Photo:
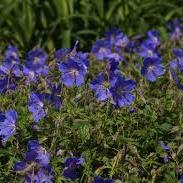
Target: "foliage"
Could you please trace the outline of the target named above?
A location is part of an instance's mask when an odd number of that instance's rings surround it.
[[[11,82],[11,76],[17,85],[14,89],[1,92],[4,85],[0,83],[0,133],[1,135],[2,114],[11,109],[15,110],[18,115],[16,133],[8,139],[7,143],[2,143],[2,136],[0,141],[0,182],[17,183],[22,182],[26,171],[18,172],[13,171],[14,164],[24,159],[27,148],[27,143],[35,138],[46,150],[50,156],[51,165],[54,172],[55,183],[66,182],[75,182],[92,183],[95,176],[101,176],[105,178],[112,178],[116,183],[127,182],[131,183],[152,182],[172,183],[180,180],[180,176],[183,175],[183,117],[182,113],[183,105],[183,93],[181,89],[183,69],[176,75],[180,80],[173,76],[170,67],[170,60],[183,61],[182,57],[177,59],[171,49],[183,46],[182,32],[179,40],[172,40],[168,35],[165,25],[170,19],[182,17],[183,8],[179,0],[173,0],[168,2],[164,0],[116,0],[112,1],[96,0],[49,0],[45,1],[37,0],[0,0],[1,46],[0,65],[0,82],[6,74],[2,73],[2,66],[7,59],[3,56],[7,49],[7,44],[19,45],[20,50],[19,55],[21,78],[12,72],[13,66],[8,73],[8,86]],[[103,37],[104,31],[112,27],[119,27],[129,35],[129,41],[139,41],[137,37],[131,36],[137,33],[142,35],[138,49],[143,45],[146,31],[151,28],[159,30],[161,37],[161,45],[157,44],[158,62],[155,67],[161,66],[163,71],[151,82],[145,76],[147,68],[143,65],[145,59],[138,50],[132,52],[126,49],[129,45],[119,50],[119,54],[124,57],[124,61],[119,63],[119,73],[135,82],[132,93],[136,98],[129,106],[117,106],[112,98],[103,101],[99,101],[94,90],[91,89],[91,85],[99,72],[108,73],[108,65],[111,60],[97,59],[95,51],[89,52],[86,63],[84,52],[76,52],[77,42],[72,50],[63,50],[68,52],[62,60],[57,60],[55,49],[62,47],[72,47],[75,41],[79,40],[81,49],[89,51],[94,40]],[[77,158],[85,160],[79,165],[78,178],[74,181],[67,180],[63,175],[66,166],[65,159],[73,159],[79,162]],[[77,70],[82,70],[82,77],[85,81],[78,83],[74,80],[71,84],[64,81],[64,76],[71,72],[75,63]],[[54,102],[49,87],[50,81],[57,84],[61,84],[61,91],[57,92],[56,100],[61,99],[61,108],[57,109],[50,102]],[[30,94],[33,92],[46,95],[46,101],[43,106],[39,97],[36,102],[33,100],[34,109],[30,108]],[[45,108],[42,112],[47,115],[36,121],[31,114],[36,110],[40,110],[36,107]],[[38,77],[29,83],[26,75],[23,71],[25,65],[33,73]],[[39,67],[33,67],[35,63],[27,64],[27,60],[36,61]],[[46,76],[42,74],[41,69],[50,69]],[[42,51],[39,46],[48,51],[49,55]],[[32,49],[35,45],[35,48],[27,54],[27,50]],[[68,59],[69,64],[62,63]],[[71,86],[74,82],[79,85]],[[143,66],[145,71],[141,73]],[[11,63],[5,66],[10,67]],[[120,33],[123,39],[124,35]]]
[[[1,21],[0,19],[1,31],[0,29],[1,40],[18,44],[21,48],[28,49],[32,48],[33,46],[40,45],[50,50],[62,47],[70,47],[75,40],[80,40],[80,45],[82,49],[88,50],[92,41],[101,36],[104,31],[112,27],[119,27],[126,33],[129,35],[136,33],[142,34],[150,28],[157,28],[162,31],[164,31],[163,25],[168,21],[174,18],[182,18],[183,12],[182,0],[172,0],[167,2],[166,0],[113,0],[109,1],[101,0],[48,0],[44,1],[40,0],[1,0],[0,5],[0,13]]]

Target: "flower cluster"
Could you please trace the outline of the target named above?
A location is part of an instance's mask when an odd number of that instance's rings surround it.
[[[127,36],[122,32],[118,29],[115,28],[107,32],[106,33],[105,38],[100,40],[97,40],[92,47],[91,53],[93,53],[96,57],[96,59],[100,61],[104,60],[111,61],[111,60],[118,61],[123,61],[123,57],[121,54],[121,50],[126,48],[129,42],[129,40]]]
[[[82,91],[88,88],[93,91],[98,102],[117,107],[115,108],[127,107],[135,101],[136,96],[134,90],[138,91],[140,79],[133,80],[135,74],[142,75],[141,79],[145,78],[147,81],[154,82],[165,73],[164,58],[161,54],[160,46],[161,44],[159,31],[153,30],[148,31],[146,39],[140,40],[142,37],[137,41],[127,37],[125,34],[118,29],[113,29],[106,32],[104,38],[96,41],[93,45],[90,53],[85,53],[77,50],[78,45],[78,41],[75,43],[74,48],[62,49],[56,51],[53,58],[40,48],[35,48],[29,51],[24,59],[20,56],[17,48],[11,45],[7,47],[4,57],[0,66],[0,93],[4,95],[15,90],[15,92],[23,86],[27,88],[28,98],[28,104],[26,107],[31,115],[35,125],[49,116],[49,112],[52,108],[58,112],[64,104],[64,100],[63,93],[69,91],[77,91],[78,87]],[[15,172],[23,174],[25,178],[25,182],[46,183],[50,183],[54,182],[54,171],[51,166],[49,154],[37,140],[28,140],[27,151],[24,156],[22,161],[15,164],[14,169]],[[6,113],[0,112],[0,137],[3,145],[15,134],[17,126],[17,112],[11,108]],[[183,90],[182,78],[183,72],[183,48],[174,48],[173,52],[175,59],[169,62],[167,69],[170,73],[177,86]],[[85,161],[83,157],[73,156],[65,159],[62,176],[69,180],[74,180],[80,177],[80,173],[85,165]],[[179,21],[176,20],[169,25],[172,40],[181,38],[183,33],[183,28]],[[114,179],[97,176],[92,179],[93,183],[114,183]],[[165,150],[164,163],[170,162],[171,158],[169,154],[170,148],[161,141],[159,145]],[[141,69],[136,73],[135,67],[128,68],[128,65],[134,62],[140,65]],[[93,100],[93,92],[87,92]],[[135,112],[135,108],[131,108],[131,113]],[[89,72],[93,66],[94,72]],[[141,58],[138,62],[139,54]]]
[[[158,47],[160,44],[160,36],[158,31],[154,30],[151,30],[147,32],[147,39],[143,42],[142,43],[140,49],[140,54],[144,59],[143,66],[141,70],[141,74],[149,81],[153,82],[156,81],[157,78],[163,75],[165,71],[161,61],[162,59],[158,51]]]
[[[22,161],[18,162],[14,165],[14,171],[18,173],[22,173],[25,174],[25,182],[28,183],[34,182],[35,183],[52,183],[53,181],[52,169],[50,163],[50,156],[46,150],[39,144],[37,140],[31,140],[28,142],[27,149],[28,149],[24,156],[24,158]]]

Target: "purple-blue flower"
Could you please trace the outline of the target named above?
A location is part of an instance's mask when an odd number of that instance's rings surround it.
[[[17,119],[17,112],[14,110],[8,110],[5,114],[1,114],[0,121],[0,137],[2,141],[3,144],[7,142],[10,137],[14,135],[16,131]]]
[[[119,69],[119,62],[117,61],[112,60],[112,61],[107,62],[107,69],[109,73],[113,73],[118,71]]]
[[[128,43],[129,45],[129,40],[127,36],[122,33],[116,37],[115,48],[116,51],[120,51],[120,49],[127,47]]]
[[[62,101],[60,96],[61,94],[61,84],[56,85],[56,84],[51,83],[49,84],[50,88],[50,93],[40,94],[45,101],[52,105],[57,109],[61,109],[60,108],[62,104]]]
[[[128,79],[125,79],[125,78],[121,76],[117,76],[117,78],[114,85],[110,88],[110,92],[111,92],[114,104],[118,107],[121,107],[129,105],[135,100],[135,96],[131,93],[132,91],[136,86],[136,82],[132,80]]]
[[[84,53],[80,51],[78,53],[77,51],[77,47],[79,42],[77,40],[76,42],[73,49],[69,48],[65,48],[57,50],[55,53],[55,57],[58,63],[65,62],[70,61],[68,60],[73,60],[78,62],[83,63],[83,64],[87,69],[89,66],[89,62],[88,58],[89,54],[88,53]]]
[[[21,66],[19,64],[19,59],[18,55],[16,56],[14,55],[19,54],[15,52],[19,50],[16,49],[16,47],[9,46],[7,50],[6,49],[5,57],[3,61],[2,65],[0,65],[0,93],[1,93],[5,94],[7,90],[15,90],[15,89],[17,85],[17,81],[22,77],[22,73]]]
[[[25,66],[23,66],[23,70],[24,76],[25,76],[27,80],[26,81],[27,84],[30,84],[30,82],[35,82],[36,84],[38,80],[38,76],[36,72],[30,69]]]
[[[114,28],[110,30],[105,33],[105,37],[107,42],[109,42],[109,43],[112,49],[113,46],[114,47],[118,50],[127,46],[129,42],[129,40],[127,36],[122,32],[118,29],[116,28]]]
[[[171,61],[169,65],[171,74],[173,79],[177,85],[178,87],[179,88],[183,90],[182,75],[183,77],[183,49],[179,48],[175,48],[173,49],[173,53],[176,57],[175,59]]]
[[[35,48],[27,53],[26,62],[24,67],[23,68],[23,72],[27,79],[27,83],[28,83],[32,82],[30,81],[37,82],[38,76],[47,76],[48,72],[48,65],[47,67],[46,62],[48,57],[46,53],[40,48]]]
[[[160,145],[164,150],[165,151],[170,151],[172,149],[162,141],[158,142],[160,143]]]
[[[84,53],[80,51],[76,53],[78,54],[74,55],[76,56],[72,58],[72,59],[77,61],[83,63],[84,67],[85,65],[86,70],[89,66],[90,65],[88,56],[90,55],[88,53]]]
[[[10,45],[9,45],[6,50],[5,52],[5,56],[3,62],[3,63],[6,67],[10,69],[13,66],[20,63],[19,55],[17,47]]]
[[[148,37],[148,41],[149,41],[156,46],[159,46],[160,44],[160,36],[158,31],[156,30],[149,30],[147,33]]]
[[[108,77],[107,79],[107,76],[103,73],[101,73],[97,75],[95,80],[91,82],[90,87],[91,89],[95,91],[95,94],[98,101],[104,101],[111,97],[110,86],[110,82]]]
[[[111,53],[106,56],[106,60],[109,61],[114,61],[117,62],[115,61],[120,62],[124,60],[124,59],[122,55],[118,55],[120,54],[113,52],[115,53]]]
[[[57,62],[62,62],[67,60],[69,56],[69,54],[70,54],[72,50],[69,48],[62,48],[58,50],[57,50],[54,55],[56,59]]]
[[[79,86],[81,86],[84,82],[84,78],[87,71],[85,64],[84,64],[81,62],[70,59],[70,60],[66,61],[68,62],[63,62],[58,65],[60,73],[61,71],[62,73],[61,80],[66,86],[70,87],[74,85]]]
[[[166,163],[167,163],[172,160],[172,157],[167,154],[165,155],[164,155],[163,159],[165,164]]]
[[[33,183],[31,182],[38,183],[52,183],[53,181],[52,169],[50,163],[50,156],[46,150],[39,144],[37,140],[31,140],[29,141],[28,142],[28,147],[23,160],[19,162],[15,163],[13,170],[18,173],[24,172],[25,176],[24,181],[28,183]]]
[[[50,172],[44,169],[39,169],[41,170],[35,170],[32,172],[27,172],[26,176],[25,177],[25,183],[53,183],[53,177],[50,173]]]
[[[153,57],[159,57],[159,53],[157,52],[157,48],[155,44],[152,42],[148,40],[144,41],[141,45],[140,50],[140,56],[144,58]]]
[[[114,28],[112,29],[111,29],[107,31],[106,30],[105,36],[106,40],[110,43],[111,46],[114,46],[117,40],[117,36],[121,36],[119,35],[123,34],[118,28]]]
[[[173,48],[173,53],[177,58],[179,60],[183,60],[183,48]]]
[[[64,166],[63,176],[68,179],[70,180],[74,180],[78,178],[78,170],[84,162],[84,160],[81,156],[81,158],[72,157],[70,158],[65,159]]]
[[[48,57],[46,53],[40,48],[36,48],[32,50],[27,53],[26,61],[26,65],[29,69],[36,70],[40,68],[44,65],[45,65]]]
[[[154,58],[146,58],[143,63],[143,66],[141,70],[141,74],[149,81],[153,82],[156,81],[157,78],[163,75],[165,71],[160,59],[158,58],[152,57]]]
[[[180,40],[183,35],[183,26],[181,22],[179,21],[181,20],[175,19],[173,21],[168,24],[168,28],[170,32],[170,36],[171,40],[176,40],[176,41]]]
[[[39,95],[33,92],[32,92],[29,97],[29,107],[28,107],[30,112],[32,113],[32,116],[35,122],[38,122],[46,116],[46,113],[44,109],[44,104]]]
[[[96,177],[94,177],[94,179],[93,183],[114,183],[115,181],[111,178],[105,178],[98,176]]]
[[[97,60],[102,61],[100,60],[105,60],[108,56],[108,55],[112,53],[111,48],[110,50],[110,45],[109,41],[103,40],[98,40],[93,44],[91,52],[96,56]]]
[[[8,77],[12,75],[10,75],[10,70],[6,67],[1,65],[0,68],[0,93],[5,94],[7,90],[15,90],[16,86],[15,82],[14,82],[12,77]]]

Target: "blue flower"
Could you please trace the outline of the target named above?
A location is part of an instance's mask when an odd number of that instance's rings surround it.
[[[83,63],[86,68],[88,68],[89,64],[89,62],[88,58],[89,54],[88,53],[84,53],[80,51],[78,53],[77,51],[77,47],[79,42],[77,40],[76,42],[73,49],[67,48],[59,49],[59,50],[55,52],[55,57],[57,62],[61,63],[62,62],[66,62],[70,60],[75,60],[75,61]]]
[[[33,161],[38,163],[39,165],[39,166],[43,167],[47,167],[48,166],[50,161],[50,157],[49,155],[43,147],[39,144],[37,140],[29,140],[27,145],[28,151],[25,156],[25,161],[30,162],[28,161]]]
[[[45,65],[48,57],[46,53],[40,48],[36,48],[32,50],[27,53],[26,64],[26,65],[29,69],[36,70],[40,68],[44,65]]]
[[[115,50],[119,51],[121,49],[127,47],[128,43],[129,45],[129,40],[127,36],[122,33],[116,37],[115,48]]]
[[[62,62],[67,60],[69,56],[69,54],[70,54],[72,50],[69,48],[64,48],[57,50],[54,55],[56,59],[57,62]]]
[[[156,30],[150,30],[147,32],[148,38],[148,40],[154,44],[155,46],[159,46],[160,44],[160,36],[158,31]]]
[[[49,86],[50,86],[50,90],[51,90],[49,94],[48,93],[42,94],[41,95],[44,100],[52,105],[57,109],[61,109],[60,108],[62,104],[62,101],[60,97],[61,91],[61,84],[56,85],[52,83],[50,83]]]
[[[117,62],[115,61],[120,62],[124,60],[123,56],[122,56],[117,53],[111,53],[107,55],[106,58],[107,61],[114,61]]]
[[[163,159],[165,164],[166,163],[167,163],[172,160],[172,157],[166,154],[167,155],[164,155]]]
[[[175,19],[173,21],[168,24],[168,28],[170,32],[170,36],[172,40],[178,40],[176,41],[180,40],[183,35],[183,26],[180,21],[181,20]]]
[[[20,63],[19,54],[18,56],[18,51],[17,47],[10,45],[9,45],[5,52],[5,55],[3,63],[6,67],[10,69],[13,66]]]
[[[140,34],[132,36],[128,44],[125,49],[125,51],[128,53],[132,53],[130,52],[134,53],[132,52],[137,53],[138,53],[140,49],[140,47],[143,41],[144,36]]]
[[[0,93],[5,94],[7,90],[15,90],[15,89],[17,85],[17,81],[19,81],[22,75],[22,72],[19,65],[12,65],[9,63],[4,64],[3,62],[3,65],[0,65]]]
[[[114,183],[115,181],[114,180],[110,178],[106,178],[106,179],[99,176],[95,177],[94,176],[94,180],[93,183]]]
[[[108,55],[112,53],[110,47],[110,43],[108,41],[104,40],[97,40],[92,47],[92,48],[91,52],[96,56],[97,60],[102,61],[100,60],[104,60],[106,59]]]
[[[84,159],[82,158],[70,157],[72,158],[67,158],[64,163],[64,167],[63,176],[68,179],[73,180],[77,179],[78,177],[78,170],[84,162]]]
[[[84,77],[86,73],[87,70],[85,65],[81,62],[72,60],[73,59],[71,59],[66,62],[61,62],[63,63],[59,64],[59,69],[62,73],[61,79],[64,84],[69,87],[73,86],[74,85],[79,86],[83,84],[84,82]]]
[[[43,169],[39,169],[41,170],[36,170],[32,172],[28,172],[25,177],[25,183],[53,183],[53,176],[50,174],[48,173],[50,172]]]
[[[161,147],[166,151],[170,151],[172,149],[162,141],[159,142]]]
[[[39,76],[47,76],[48,72],[48,65],[47,67],[46,62],[48,57],[46,53],[40,48],[36,48],[28,52],[25,65],[23,68],[23,72],[27,79],[27,83],[28,83],[32,82],[30,81],[37,82],[38,75]]]
[[[23,65],[23,70],[24,76],[25,76],[27,80],[26,79],[26,84],[30,84],[30,82],[34,82],[37,83],[38,81],[38,76],[36,72],[24,66]]]
[[[88,57],[90,55],[88,53],[84,53],[80,51],[78,52],[77,52],[76,56],[72,58],[72,59],[77,61],[83,63],[83,65],[85,66],[86,70],[89,66],[90,65]]]
[[[117,76],[117,78],[114,85],[110,88],[110,91],[112,95],[114,103],[117,107],[121,107],[129,105],[135,100],[135,96],[130,92],[136,87],[136,82],[132,80],[128,79],[125,79],[125,78],[121,76]]]
[[[107,62],[107,68],[109,73],[113,73],[118,71],[119,69],[119,62],[114,60]]]
[[[44,104],[41,99],[39,95],[34,93],[35,92],[32,92],[29,97],[29,107],[28,107],[30,112],[32,113],[33,118],[35,122],[38,122],[46,116],[46,114],[44,108]]]
[[[51,93],[47,98],[47,99],[51,104],[55,106],[56,109],[59,109],[60,108],[62,103],[61,99],[59,95],[61,94],[61,85],[60,84],[58,85],[57,86],[52,84],[51,87]]]
[[[5,113],[7,114],[1,114],[0,121],[0,137],[1,139],[3,144],[7,142],[10,137],[14,135],[16,131],[17,117],[17,112],[14,110],[10,110]]]
[[[90,87],[91,89],[95,91],[95,94],[98,101],[104,101],[111,97],[111,93],[109,89],[110,89],[110,85],[109,78],[106,78],[107,76],[106,77],[104,73],[99,73],[101,74],[98,74],[95,80],[91,82]]]
[[[110,43],[111,46],[114,46],[117,40],[117,36],[121,36],[119,35],[123,34],[119,29],[115,28],[112,29],[107,31],[106,30],[105,36],[106,40]]]
[[[169,65],[170,69],[170,70],[172,77],[176,83],[178,87],[179,88],[183,90],[182,76],[183,74],[183,49],[179,49],[175,48],[177,49],[173,49],[173,52],[176,57],[175,59],[171,61]]]
[[[8,82],[8,77],[10,72],[9,69],[4,66],[1,65],[0,68],[0,93],[5,94],[8,89],[10,89],[14,90],[15,86],[13,85],[14,86],[10,88],[10,86]]]
[[[159,57],[159,53],[157,51],[156,45],[152,42],[148,40],[144,41],[141,45],[140,49],[140,53],[141,57],[145,58],[152,57]]]
[[[25,182],[30,183],[32,182],[37,183],[51,183],[53,182],[52,169],[50,165],[50,156],[46,150],[39,144],[37,140],[32,140],[28,141],[28,149],[23,160],[19,162],[15,163],[14,167],[14,171],[18,173],[20,173],[24,172],[25,176]]]
[[[108,44],[110,44],[111,48],[114,47],[118,50],[127,46],[129,42],[129,40],[127,36],[122,32],[118,29],[116,28],[114,28],[106,32],[105,37],[106,37],[106,41],[110,43]]]
[[[181,48],[175,48],[173,49],[173,53],[177,58],[179,60],[183,60],[183,49]]]
[[[146,77],[146,79],[152,82],[156,81],[156,80],[158,77],[163,75],[165,71],[160,59],[158,58],[146,58],[143,63],[143,66],[141,70],[141,74],[145,77]]]

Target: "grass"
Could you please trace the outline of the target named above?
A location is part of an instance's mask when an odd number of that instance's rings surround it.
[[[70,47],[76,40],[80,40],[80,44],[81,48],[88,51],[93,40],[101,36],[105,30],[114,27],[120,27],[126,34],[131,35],[138,33],[141,34],[153,27],[163,31],[165,30],[164,25],[173,18],[182,18],[183,14],[182,0],[173,0],[168,2],[165,0],[131,0],[127,1],[123,0],[106,1],[102,0],[51,0],[44,1],[38,0],[27,0],[23,1],[19,0],[2,0],[0,3],[0,15],[1,19],[0,22],[1,28],[0,32],[1,36],[0,39],[7,43],[12,42],[17,44],[25,50],[29,49],[37,45],[40,45],[48,50],[52,50],[55,48],[66,47]]]

